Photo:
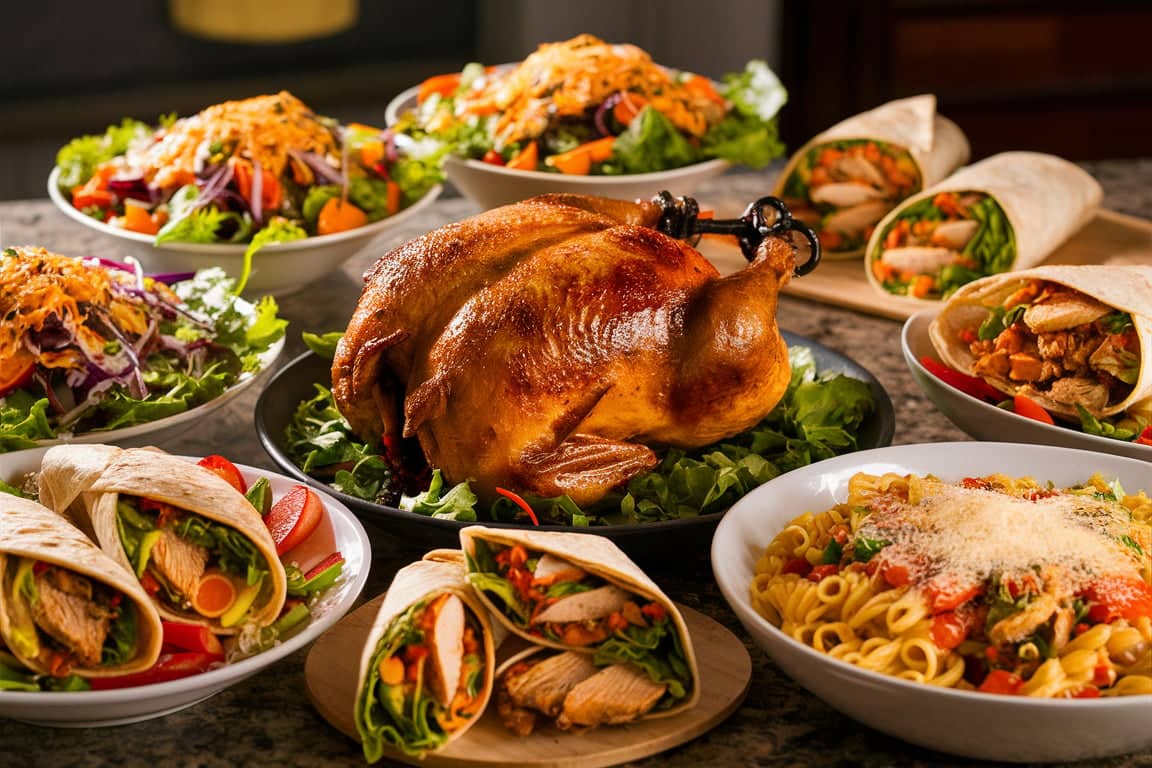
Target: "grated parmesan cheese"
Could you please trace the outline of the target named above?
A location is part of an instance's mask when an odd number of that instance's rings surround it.
[[[1106,574],[1139,574],[1135,561],[1118,538],[1131,530],[1130,513],[1123,505],[1083,495],[1059,494],[1032,500],[1014,497],[995,491],[932,483],[920,504],[884,501],[863,522],[858,533],[871,538],[893,542],[884,552],[887,560],[906,566],[915,582],[930,576],[965,583],[982,581],[995,574],[1019,574],[1051,564],[1063,568],[1071,588],[1082,584],[1091,577]]]

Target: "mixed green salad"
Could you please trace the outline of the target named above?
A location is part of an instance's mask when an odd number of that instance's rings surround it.
[[[351,230],[392,215],[422,198],[441,178],[437,158],[420,156],[397,146],[392,132],[357,123],[344,124],[316,114],[289,92],[215,104],[188,118],[162,117],[156,127],[128,117],[102,134],[77,137],[58,151],[56,184],[61,194],[80,212],[124,230],[155,236],[155,242],[267,244]]]
[[[269,296],[252,305],[234,294],[235,282],[217,267],[186,275],[168,276],[172,284],[141,274],[133,265],[60,256],[39,248],[9,248],[0,253],[0,282],[6,286],[0,306],[0,452],[33,447],[39,441],[88,432],[113,430],[164,419],[211,401],[265,366],[264,355],[282,338],[287,322],[277,316],[277,303]]]
[[[654,63],[647,53],[633,45],[612,45],[586,34],[570,40],[544,45],[515,67],[496,68],[472,63],[459,72],[429,78],[419,86],[415,107],[400,115],[392,127],[404,146],[433,146],[457,156],[514,169],[580,175],[619,175],[664,171],[718,158],[760,169],[783,153],[775,117],[787,99],[785,88],[763,60],[750,61],[743,72],[727,74],[719,85],[698,74],[670,70]]]
[[[540,523],[579,526],[619,525],[689,518],[723,511],[754,488],[789,470],[857,449],[861,427],[877,405],[868,382],[837,373],[819,373],[811,350],[797,345],[788,350],[793,373],[785,394],[773,411],[758,426],[726,440],[691,451],[664,449],[659,467],[632,480],[625,489],[583,509],[568,497],[524,498]],[[352,497],[429,516],[466,522],[525,520],[524,510],[513,500],[501,497],[489,505],[480,505],[468,482],[448,484],[440,471],[432,467],[423,490],[409,496],[402,491],[406,479],[395,477],[379,446],[364,443],[355,436],[335,405],[330,388],[315,384],[315,397],[300,403],[285,433],[286,454],[305,472],[329,483],[334,489]],[[339,334],[322,336],[304,335],[312,350],[330,358]]]

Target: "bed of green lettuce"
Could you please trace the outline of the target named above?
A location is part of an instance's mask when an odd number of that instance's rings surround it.
[[[592,507],[582,508],[566,496],[547,498],[525,497],[542,523],[579,526],[634,524],[688,518],[721,512],[755,488],[785,472],[859,448],[860,429],[877,405],[869,383],[840,373],[818,371],[811,350],[800,345],[789,348],[792,375],[785,396],[758,426],[723,441],[694,450],[666,449],[656,470],[634,478],[621,493],[612,494]],[[284,434],[286,454],[306,473],[324,479],[337,491],[368,502],[394,506],[423,515],[466,522],[525,520],[524,513],[511,501],[503,498],[482,506],[467,482],[447,484],[438,469],[433,471],[427,489],[396,501],[389,465],[379,456],[380,448],[358,440],[340,414],[327,387],[316,383],[314,397],[300,403]],[[304,334],[309,345],[316,353],[331,357],[337,333],[322,338]],[[337,465],[343,467],[333,473],[325,469]]]

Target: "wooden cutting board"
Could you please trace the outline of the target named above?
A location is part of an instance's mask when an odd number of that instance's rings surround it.
[[[810,275],[792,280],[784,290],[785,294],[843,307],[878,316],[903,320],[920,310],[939,303],[894,296],[872,286],[865,275],[863,259],[857,258],[840,261],[825,259]],[[1152,264],[1152,221],[1108,210],[1101,210],[1090,222],[1045,260],[1043,264]],[[726,274],[741,268],[746,263],[738,248],[726,238],[705,237],[698,248]]]
[[[751,659],[743,643],[725,627],[701,613],[684,606],[679,606],[692,636],[701,675],[701,699],[696,707],[673,717],[651,720],[624,726],[606,726],[579,733],[568,733],[549,727],[540,728],[528,737],[518,738],[503,727],[491,703],[480,721],[459,739],[440,752],[418,759],[399,753],[387,753],[388,758],[415,765],[432,766],[516,766],[520,768],[597,768],[647,757],[696,738],[726,719],[744,700],[750,684]],[[384,595],[380,595],[342,619],[315,642],[305,662],[306,685],[310,700],[320,715],[341,732],[358,741],[353,712],[361,651]]]

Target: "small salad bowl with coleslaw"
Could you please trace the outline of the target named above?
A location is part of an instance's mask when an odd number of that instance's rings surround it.
[[[283,92],[216,104],[188,117],[164,116],[155,127],[128,117],[99,135],[77,137],[62,148],[48,182],[49,195],[60,210],[75,221],[114,238],[151,273],[190,272],[217,266],[238,282],[245,295],[286,294],[302,288],[338,268],[385,231],[397,226],[438,197],[442,175],[437,158],[400,148],[389,131],[357,123],[343,124],[315,113],[291,93]]]
[[[801,468],[770,481],[737,502],[721,522],[713,540],[712,563],[720,590],[752,637],[787,674],[837,710],[873,728],[924,747],[974,758],[1014,762],[1070,761],[1152,749],[1152,523],[1147,464],[1136,459],[1061,447],[1000,443],[958,442],[896,446],[860,452]]]
[[[777,133],[776,114],[786,101],[786,91],[763,61],[750,61],[744,72],[729,74],[720,84],[698,74],[668,69],[653,62],[648,53],[633,45],[607,43],[588,34],[542,45],[520,63],[489,67],[474,62],[460,72],[434,76],[396,96],[386,109],[386,119],[399,144],[439,148],[447,181],[480,206],[488,209],[549,192],[582,194],[630,200],[649,197],[668,187],[688,193],[737,164],[760,169],[784,152]]]

